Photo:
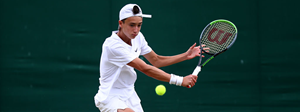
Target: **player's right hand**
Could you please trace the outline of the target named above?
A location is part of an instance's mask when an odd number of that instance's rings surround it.
[[[197,81],[198,76],[194,75],[187,75],[189,76],[185,76],[183,79],[182,86],[185,87],[190,88],[194,86]]]

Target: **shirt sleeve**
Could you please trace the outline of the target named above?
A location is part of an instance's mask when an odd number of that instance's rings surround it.
[[[114,45],[106,46],[108,50],[108,58],[109,62],[117,66],[122,67],[130,62],[136,58],[135,56],[131,54],[129,49],[127,49],[123,46],[119,44],[112,44]]]
[[[152,49],[148,44],[145,38],[141,32],[141,44],[142,42],[141,46],[142,44],[141,49],[141,55],[144,55],[149,53],[153,50]]]

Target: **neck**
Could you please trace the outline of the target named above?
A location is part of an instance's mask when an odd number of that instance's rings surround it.
[[[120,29],[117,34],[124,42],[131,46],[131,39],[124,34]]]

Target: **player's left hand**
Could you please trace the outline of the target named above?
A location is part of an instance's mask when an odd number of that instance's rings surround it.
[[[200,56],[200,51],[201,53],[200,46],[197,46],[196,48],[196,43],[194,43],[188,50],[186,53],[187,53],[187,58],[188,60],[191,59],[195,58],[196,56]],[[203,48],[203,50],[207,51],[210,49],[208,48]],[[203,47],[205,47],[205,45],[200,45]],[[204,55],[201,56],[204,57]]]

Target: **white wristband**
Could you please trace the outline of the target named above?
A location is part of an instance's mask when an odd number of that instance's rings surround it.
[[[178,76],[176,84],[177,86],[181,86],[183,81],[183,77],[180,77]]]
[[[173,84],[179,86],[181,86],[183,81],[183,77],[172,74],[171,73],[171,77],[169,83],[169,84]]]
[[[170,79],[169,84],[176,84],[176,80],[174,74],[171,74],[171,78]]]

